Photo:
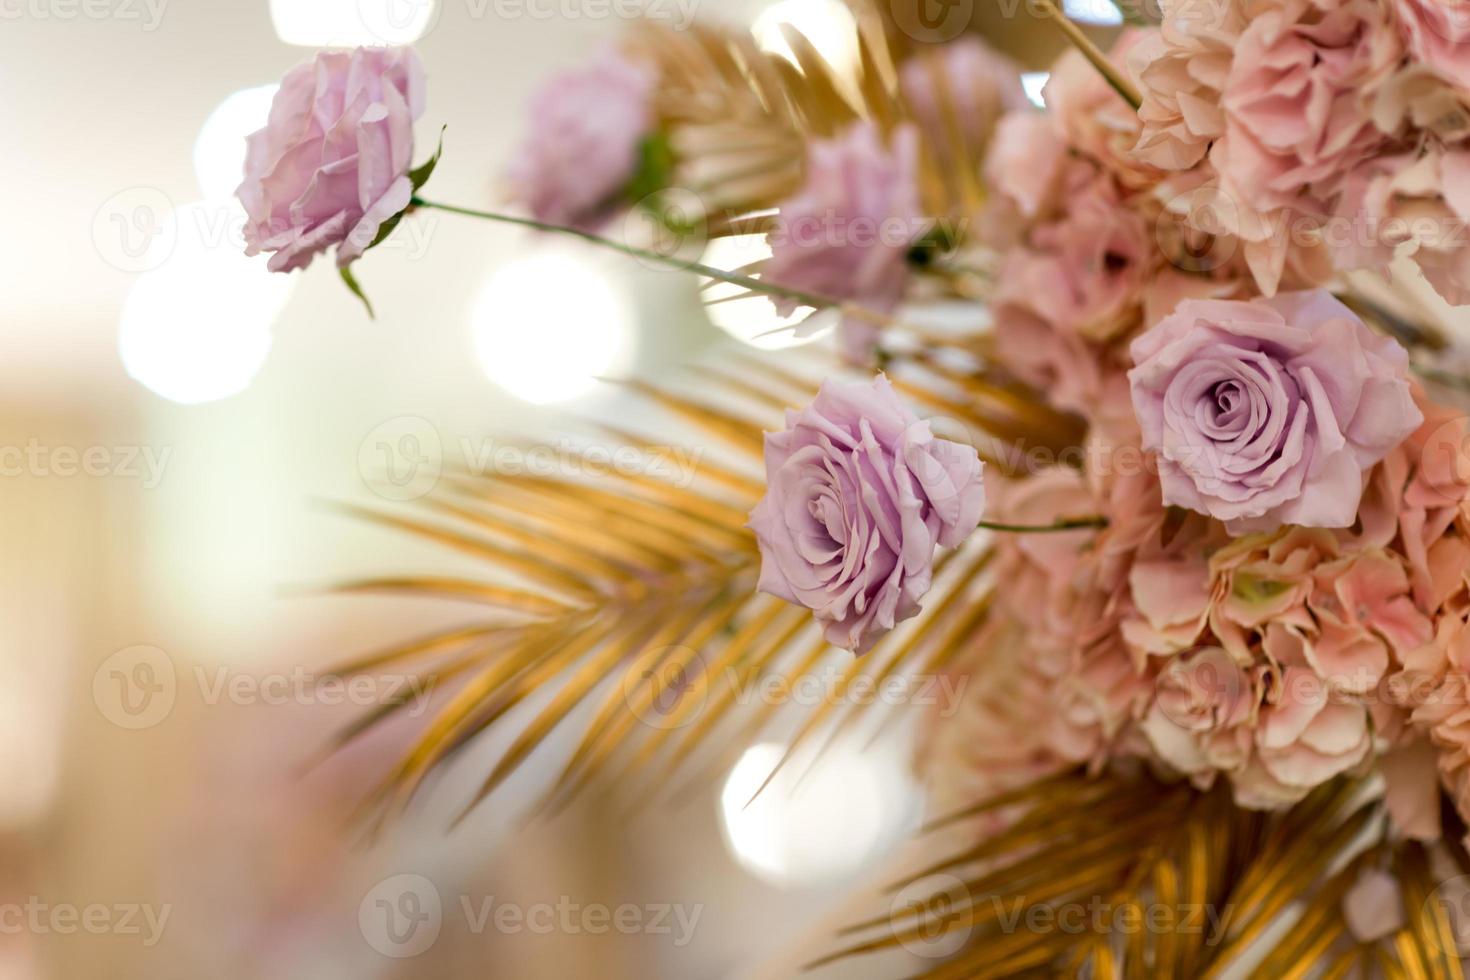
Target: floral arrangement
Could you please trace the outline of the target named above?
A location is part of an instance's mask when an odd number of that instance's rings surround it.
[[[412,661],[464,682],[379,796],[401,802],[448,754],[546,688],[557,688],[483,786],[487,795],[582,704],[593,719],[547,801],[558,806],[599,776],[644,785],[720,764],[769,717],[740,718],[726,677],[801,676],[841,649],[843,684],[941,670],[972,681],[956,717],[929,720],[917,765],[965,844],[948,863],[959,893],[889,911],[839,957],[964,932],[933,975],[1081,972],[1200,976],[1244,968],[1271,975],[1460,976],[1453,914],[1470,866],[1470,423],[1457,407],[1447,338],[1411,296],[1416,275],[1452,305],[1470,301],[1470,28],[1459,0],[1171,0],[1104,50],[1044,0],[1034,6],[1072,45],[1051,70],[1042,110],[1026,101],[1017,66],[974,34],[928,45],[892,10],[856,4],[861,59],[846,77],[794,31],[789,61],[731,29],[643,30],[535,96],[531,132],[506,178],[511,212],[471,210],[420,197],[439,155],[413,170],[413,124],[425,111],[423,70],[408,49],[326,53],[286,77],[266,129],[252,137],[244,185],[249,247],[287,271],[330,249],[356,293],[350,265],[415,208],[436,208],[578,237],[768,297],[776,315],[810,311],[797,332],[835,319],[838,360],[818,365],[808,349],[696,367],[702,397],[630,383],[731,456],[702,463],[693,487],[622,474],[602,480],[494,475],[452,481],[434,521],[392,516],[391,525],[468,548],[510,577],[495,584],[395,579],[395,588],[469,598],[492,610],[484,623],[373,654],[345,670]],[[1183,915],[1150,930],[1005,929],[992,898],[1052,908],[1090,895],[1124,908],[1224,908],[1217,932],[1187,930]],[[770,258],[744,269],[717,269],[690,252],[712,237],[765,234]],[[791,745],[855,722],[852,705],[822,704]],[[965,309],[963,328],[920,326],[922,309],[938,302]],[[657,233],[641,242],[611,236],[630,212],[648,214]]]

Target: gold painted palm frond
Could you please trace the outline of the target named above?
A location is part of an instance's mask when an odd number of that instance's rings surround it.
[[[360,516],[482,562],[483,578],[397,576],[346,584],[344,590],[440,598],[475,610],[471,621],[360,657],[334,674],[411,673],[430,683],[441,697],[438,712],[369,801],[382,817],[405,804],[434,769],[491,726],[505,725],[518,735],[481,786],[476,803],[500,785],[554,730],[581,725],[577,743],[544,803],[560,806],[593,782],[632,788],[632,796],[645,800],[679,776],[692,780],[727,767],[783,706],[740,696],[762,681],[838,671],[838,695],[861,675],[883,682],[910,673],[934,674],[964,649],[985,618],[989,551],[982,540],[941,556],[924,611],[859,659],[826,643],[808,611],[756,591],[759,557],[746,517],[763,492],[762,430],[780,428],[783,410],[810,402],[824,365],[788,350],[781,367],[745,354],[723,357],[723,368],[693,368],[699,399],[632,381],[627,386],[716,452],[693,452],[697,465],[687,486],[650,468],[602,466],[598,477],[467,472],[446,477],[409,515],[359,509]],[[1052,414],[1006,390],[961,402],[942,393],[942,380],[908,364],[896,380],[917,405],[955,413],[975,432],[996,431],[997,445],[1045,434]],[[839,696],[823,701],[803,722],[790,750],[851,724],[863,708]],[[648,450],[664,443],[605,424],[594,429],[626,449]],[[377,708],[341,735],[347,742],[403,710],[401,703]],[[961,378],[983,393],[983,379]],[[1006,399],[1007,414],[988,406]]]
[[[669,133],[675,159],[674,186],[696,193],[704,205],[712,238],[763,230],[754,214],[774,207],[800,187],[807,148],[812,140],[834,137],[858,120],[871,121],[885,134],[911,117],[898,85],[897,65],[913,46],[871,0],[850,0],[857,24],[857,63],[851,66],[832,64],[802,32],[788,25],[782,29],[794,60],[762,49],[748,30],[696,24],[683,31],[652,23],[641,23],[628,42],[633,52],[659,66],[660,80],[657,104],[663,130]],[[957,115],[950,111],[954,152],[940,168],[933,146],[922,148],[920,166],[920,196],[930,216],[956,218],[974,214],[983,196],[978,181],[979,161],[967,157]],[[958,104],[935,61],[934,78],[942,103]]]
[[[1436,894],[1431,857],[1460,863],[1458,874],[1470,869],[1462,848],[1432,856],[1421,844],[1392,839],[1381,802],[1360,782],[1345,778],[1327,785],[1287,812],[1269,815],[1236,807],[1224,785],[1204,794],[1181,782],[1169,786],[1142,775],[1095,778],[1069,772],[999,796],[940,821],[930,832],[960,833],[977,821],[1005,822],[1002,829],[969,834],[970,846],[896,884],[889,912],[843,931],[847,944],[814,965],[895,948],[944,956],[919,975],[932,978],[1049,976],[1214,978],[1232,976],[1287,978],[1373,975],[1456,980],[1462,975],[1446,907]],[[1402,887],[1403,927],[1378,943],[1358,943],[1348,931],[1342,899],[1366,868],[1387,870]]]

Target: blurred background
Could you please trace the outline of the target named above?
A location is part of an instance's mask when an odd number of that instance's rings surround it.
[[[420,212],[356,267],[378,313],[371,321],[325,263],[286,278],[240,256],[240,220],[229,197],[239,178],[244,134],[262,124],[275,80],[320,44],[415,42],[429,73],[429,107],[418,134],[421,149],[448,124],[434,198],[489,207],[533,85],[615,39],[635,3],[583,0],[0,0],[0,155],[9,192],[0,244],[0,527],[5,528],[0,591],[0,977],[647,977],[786,976],[815,954],[922,816],[901,736],[875,746],[840,746],[799,786],[780,780],[751,808],[742,805],[780,748],[757,745],[719,784],[631,816],[590,805],[530,824],[520,810],[558,760],[538,760],[457,827],[454,806],[504,747],[504,738],[483,740],[403,819],[369,841],[347,828],[348,815],[424,718],[421,713],[318,765],[329,736],[386,692],[317,689],[311,677],[345,657],[434,624],[445,611],[395,601],[327,596],[324,586],[366,574],[445,568],[444,554],[341,516],[321,502],[398,503],[423,489],[395,478],[398,463],[459,460],[503,430],[524,434],[569,412],[615,417],[629,409],[595,377],[635,372],[652,378],[707,348],[769,327],[768,312],[700,306],[692,279],[484,223]],[[794,22],[829,52],[853,50],[851,18],[837,0],[646,0],[649,14],[680,26],[691,16],[752,24],[775,45],[781,22]],[[1001,44],[1032,67],[1047,64],[1057,40],[1018,31]],[[993,16],[988,2],[939,4],[978,22]],[[893,975],[896,964],[873,961],[828,975]],[[1107,26],[1117,11],[1099,0],[1073,12]]]

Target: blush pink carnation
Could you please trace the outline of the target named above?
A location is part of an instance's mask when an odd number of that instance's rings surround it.
[[[1193,509],[1226,522],[1233,534],[1288,524],[1344,528],[1355,521],[1367,471],[1418,427],[1423,418],[1412,399],[1407,379],[1407,354],[1393,339],[1375,335],[1349,310],[1325,291],[1309,291],[1250,301],[1188,300],[1131,345],[1136,366],[1128,375],[1145,448],[1158,452],[1164,502]]]
[[[247,214],[244,232],[247,254],[272,253],[269,270],[285,272],[307,266],[317,254],[335,246],[337,265],[345,268],[373,243],[384,223],[408,208],[414,190],[408,174],[414,150],[413,125],[425,109],[424,76],[417,54],[410,48],[361,48],[352,52],[328,51],[287,73],[273,101],[267,126],[248,137],[244,180],[236,192]]]
[[[1141,132],[1134,153],[1147,164],[1169,171],[1187,170],[1202,161],[1212,142],[1224,134],[1225,121],[1219,98],[1231,66],[1234,46],[1248,19],[1240,0],[1190,0],[1166,5],[1160,32],[1146,36],[1130,52],[1128,62],[1139,83]]]
[[[1380,5],[1369,0],[1352,0],[1325,6],[1306,0],[1282,0],[1262,6],[1239,36],[1221,97],[1225,118],[1224,134],[1214,143],[1209,160],[1218,174],[1221,197],[1216,213],[1226,230],[1246,242],[1245,255],[1260,289],[1269,296],[1276,291],[1292,247],[1311,234],[1325,216],[1342,175],[1387,143],[1387,137],[1372,123],[1367,95],[1383,83],[1398,63],[1402,51]]]
[[[1454,306],[1470,303],[1470,249],[1465,248],[1467,224],[1470,220],[1470,151],[1460,148],[1445,150],[1430,146],[1421,152],[1378,157],[1362,165],[1346,178],[1338,207],[1339,227],[1347,237],[1343,242],[1329,239],[1335,263],[1342,268],[1369,268],[1385,271],[1399,249],[1410,255],[1434,290]]]
[[[883,633],[920,611],[919,600],[930,586],[935,547],[956,547],[978,526],[985,500],[981,463],[974,448],[938,438],[897,396],[884,375],[866,383],[824,382],[814,402],[800,412],[788,412],[786,430],[765,436],[767,492],[749,518],[762,555],[759,589],[812,610],[833,644],[862,653]]]
[[[1076,334],[1093,341],[1105,342],[1136,325],[1154,256],[1153,244],[1143,217],[1124,204],[1109,176],[1093,174],[1085,165],[1068,180],[1066,210],[1060,220],[1036,227],[1025,245],[1010,251],[1002,268],[995,303],[1024,306],[1055,329]]]
[[[657,72],[614,51],[607,51],[586,67],[575,69],[549,80],[532,98],[529,109],[530,133],[511,163],[508,176],[515,197],[539,221],[595,230],[615,212],[638,167],[641,144],[654,125],[652,98],[657,81]]]

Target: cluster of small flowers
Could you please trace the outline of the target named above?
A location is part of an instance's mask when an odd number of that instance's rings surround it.
[[[1353,524],[1341,529],[1287,525],[1234,537],[1219,520],[1164,505],[1157,475],[1146,473],[1098,481],[1065,466],[994,487],[989,515],[1005,521],[1044,522],[1079,512],[1107,513],[1111,523],[1104,530],[1000,539],[995,613],[976,645],[979,660],[999,659],[1028,679],[1008,682],[1029,700],[976,706],[970,725],[995,727],[994,713],[1028,721],[1015,727],[1014,755],[985,774],[1002,788],[1009,772],[1039,773],[1081,763],[1099,766],[1118,757],[1142,757],[1166,773],[1186,776],[1202,787],[1228,777],[1240,806],[1269,809],[1291,804],[1332,776],[1379,767],[1387,781],[1389,809],[1403,833],[1428,839],[1439,835],[1438,776],[1465,813],[1470,816],[1470,607],[1470,459],[1465,418],[1425,404],[1428,420],[1372,470]]]
[[[1158,457],[1155,471],[1114,476],[1060,467],[993,485],[987,519],[1033,526],[1088,512],[1107,517],[1105,530],[998,537],[995,612],[977,643],[972,669],[992,675],[1004,664],[1006,699],[976,686],[968,730],[990,748],[967,747],[980,787],[995,790],[1062,766],[1136,758],[1205,787],[1224,775],[1242,807],[1281,808],[1340,773],[1381,771],[1395,823],[1411,837],[1438,836],[1440,785],[1470,818],[1470,649],[1463,637],[1470,566],[1470,433],[1461,414],[1432,403],[1408,379],[1405,352],[1316,285],[1343,268],[1385,268],[1396,251],[1409,253],[1446,300],[1465,302],[1462,183],[1455,176],[1464,148],[1470,31],[1456,28],[1449,5],[1415,0],[1187,0],[1166,5],[1162,29],[1125,32],[1110,56],[1143,92],[1136,114],[1076,52],[1056,67],[1046,93],[1047,111],[1002,118],[984,169],[993,197],[991,240],[1005,252],[994,314],[1005,364],[1061,407],[1088,418],[1092,440],[1139,446]]]
[[[1269,297],[1286,275],[1321,280],[1335,269],[1386,269],[1397,251],[1409,253],[1436,291],[1454,305],[1470,301],[1470,261],[1463,246],[1470,209],[1470,152],[1470,24],[1461,5],[1437,0],[1176,0],[1166,5],[1162,27],[1139,42],[1127,56],[1142,93],[1136,159],[1168,175],[1167,187],[1200,189],[1190,213],[1200,231],[1237,236],[1258,289]]]

